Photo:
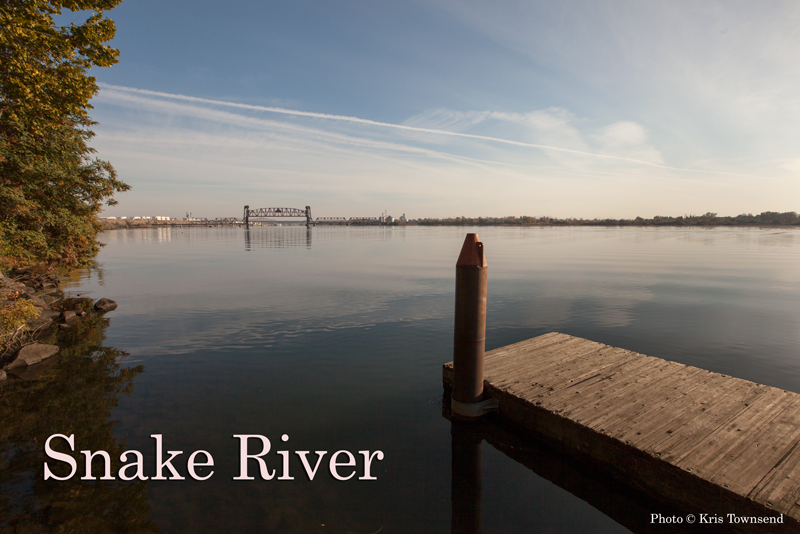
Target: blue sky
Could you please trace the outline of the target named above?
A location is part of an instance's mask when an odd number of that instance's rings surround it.
[[[715,2],[569,1],[553,2],[399,1],[391,2],[341,1],[231,2],[128,0],[108,13],[116,23],[120,63],[108,69],[93,69],[102,91],[93,99],[97,155],[112,162],[123,180],[132,186],[105,215],[240,216],[244,203],[254,207],[311,207],[315,216],[376,216],[382,211],[410,217],[491,216],[621,217],[800,210],[800,2]]]

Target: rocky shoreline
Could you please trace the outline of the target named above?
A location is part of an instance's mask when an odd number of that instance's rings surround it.
[[[0,302],[28,300],[38,309],[38,314],[26,322],[26,332],[23,338],[8,347],[0,347],[0,384],[11,378],[27,380],[35,378],[55,362],[59,348],[54,342],[57,337],[57,329],[68,329],[91,315],[102,314],[117,308],[117,303],[105,297],[95,302],[92,298],[65,297],[59,288],[59,276],[52,273],[37,273],[29,269],[13,270],[8,277],[0,273]]]

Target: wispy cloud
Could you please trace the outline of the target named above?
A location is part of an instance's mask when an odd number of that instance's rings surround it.
[[[745,2],[697,2],[681,0],[657,3],[620,0],[599,3],[588,0],[569,0],[551,4],[511,1],[499,9],[481,2],[444,0],[435,5],[480,36],[527,60],[520,62],[543,73],[566,94],[562,100],[570,103],[573,94],[586,106],[613,109],[619,120],[634,120],[649,128],[662,153],[673,166],[684,167],[683,163],[713,156],[719,164],[752,162],[756,168],[767,158],[784,157],[798,145],[800,67],[796,59],[800,53],[800,4],[790,1],[772,0],[757,4]]]
[[[140,95],[178,101],[252,111],[318,119],[412,132],[477,140],[500,144],[564,153],[579,156],[617,161],[669,170],[751,177],[756,176],[719,170],[697,169],[670,166],[649,160],[546,144],[537,143],[416,125],[424,122],[423,118],[419,116],[411,120],[411,124],[397,124],[377,121],[356,117],[321,113],[239,103],[105,84],[100,84],[101,88],[112,93],[106,98],[113,99],[121,99],[115,93]],[[559,108],[522,114],[516,114],[493,112],[467,112],[460,117],[458,112],[434,112],[434,123],[442,124],[441,115],[449,116],[451,124],[462,126],[480,124],[488,119],[521,123],[560,139],[569,130],[572,138],[579,138],[578,133],[567,126],[569,121],[568,112]],[[631,131],[631,125],[638,128],[641,134],[643,129],[633,123],[623,123],[627,126],[617,126],[617,130],[624,127]],[[241,122],[251,122],[258,119],[240,118]],[[213,112],[205,111],[206,116]]]
[[[115,212],[128,215],[152,210],[171,215],[177,194],[183,210],[210,216],[230,216],[252,197],[269,198],[272,204],[330,206],[316,211],[320,216],[365,213],[395,206],[413,216],[532,214],[563,216],[629,216],[690,211],[721,211],[708,200],[733,199],[745,204],[755,183],[747,175],[716,168],[712,162],[692,169],[667,165],[646,127],[630,119],[602,125],[557,107],[525,112],[429,110],[398,124],[364,118],[250,104],[102,84],[94,112],[100,123],[95,144],[104,158],[110,159],[134,190],[121,197]],[[666,201],[677,207],[673,210],[655,209]]]
[[[318,149],[322,146],[329,148],[335,145],[356,147],[362,150],[380,150],[411,153],[417,155],[475,164],[484,163],[477,159],[464,157],[413,146],[349,135],[278,121],[225,112],[207,107],[188,105],[143,97],[144,92],[139,90],[114,92],[113,90],[101,94],[100,101],[152,111],[157,111],[175,116],[181,116],[260,131],[258,141],[252,137],[245,140],[243,146],[241,138],[236,141],[238,148],[266,148],[269,142],[286,150]],[[160,139],[157,141],[148,137],[138,139],[142,142],[155,145],[165,142],[170,143],[209,144],[217,147],[227,139],[221,136],[215,136],[213,140],[199,141],[196,136],[184,134],[181,138]],[[187,102],[193,102],[193,97],[184,97]],[[241,107],[234,103],[226,103],[235,108]],[[134,141],[129,135],[128,140]],[[298,116],[304,116],[301,111]]]

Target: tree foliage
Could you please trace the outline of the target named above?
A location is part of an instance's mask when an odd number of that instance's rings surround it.
[[[74,265],[84,263],[98,252],[97,233],[102,229],[96,217],[103,204],[114,205],[113,194],[130,188],[118,178],[110,163],[97,159],[87,143],[92,137],[89,101],[98,91],[95,78],[86,74],[92,66],[107,67],[117,62],[118,50],[104,44],[114,38],[115,28],[113,21],[105,17],[104,11],[114,7],[122,0],[0,0],[0,265],[10,266],[40,262]],[[87,16],[83,23],[58,26],[53,18],[64,11],[77,12],[79,18]]]

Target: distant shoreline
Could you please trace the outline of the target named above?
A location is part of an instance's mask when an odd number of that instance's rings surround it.
[[[394,222],[377,225],[349,225],[355,227],[377,226],[384,227],[410,227],[453,226],[468,227],[481,226],[531,228],[560,227],[602,227],[609,228],[632,227],[710,228],[721,227],[778,229],[776,228],[800,228],[800,224],[758,223],[743,223],[725,224],[719,223],[697,224],[680,224],[674,223],[660,224],[631,222],[614,224],[585,222],[581,223],[564,223],[560,222],[511,224],[499,223],[424,223],[412,222],[398,223]],[[184,228],[191,228],[196,227],[201,228],[234,225],[190,224],[176,222],[172,224],[155,224],[146,222],[129,224],[122,222],[115,222],[107,223],[103,222],[103,231],[109,230],[132,229],[150,229],[171,227]],[[306,227],[305,223],[279,223],[283,227]],[[277,227],[278,225],[268,224],[258,227]],[[345,226],[343,225],[326,225],[321,226]],[[243,227],[241,224],[234,227]]]
[[[689,215],[676,217],[656,216],[650,219],[639,217],[632,219],[598,219],[538,217],[528,216],[488,217],[466,218],[468,217],[414,219],[406,221],[391,220],[377,224],[350,223],[351,226],[377,225],[384,226],[490,226],[535,227],[593,226],[602,227],[626,227],[630,226],[643,227],[653,226],[686,227],[690,226],[709,227],[723,226],[740,227],[765,227],[772,228],[787,227],[800,227],[800,216],[795,212],[763,212],[757,215],[745,214],[719,217],[715,212],[702,215]],[[183,221],[179,220],[157,221],[142,219],[130,220],[99,219],[104,229],[137,228],[211,226],[241,226],[240,222],[236,223],[229,219]],[[279,224],[283,226],[305,226],[306,222],[294,221],[281,222],[276,220],[266,226]]]

